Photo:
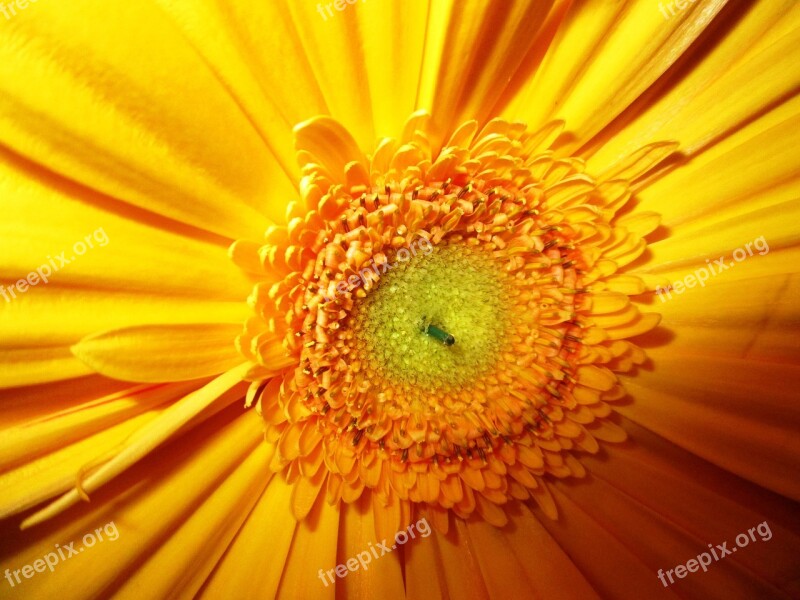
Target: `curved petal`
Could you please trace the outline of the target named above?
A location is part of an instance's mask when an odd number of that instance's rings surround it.
[[[259,441],[261,437],[259,420],[237,408],[219,419],[187,434],[132,469],[128,479],[115,481],[94,496],[92,504],[83,504],[69,513],[58,517],[45,528],[36,528],[20,532],[8,521],[2,531],[6,543],[0,551],[3,564],[27,564],[45,556],[57,546],[74,542],[79,549],[86,533],[105,532],[104,540],[72,560],[65,560],[51,573],[25,581],[25,593],[33,597],[66,596],[76,598],[88,598],[91,594],[106,593],[110,595],[151,556],[187,519],[198,507],[203,498],[210,498],[218,491],[225,497],[231,498],[231,490],[253,490],[252,502],[257,498],[258,491],[252,489],[254,472],[262,468],[266,447]],[[233,473],[246,463],[245,468],[238,477]],[[242,509],[246,512],[247,499],[243,499]],[[232,475],[230,486],[223,483]],[[14,548],[13,561],[8,553]]]
[[[100,373],[113,378],[141,382],[164,382],[190,380],[218,374],[242,363],[243,359],[232,342],[241,330],[241,324],[187,324],[183,325],[144,325],[98,333],[85,338],[71,348],[75,356]]]
[[[623,122],[615,123],[590,143],[592,150],[602,146],[591,159],[598,165],[608,164],[649,142],[660,139],[678,139],[684,152],[693,153],[721,139],[760,117],[763,113],[796,95],[800,81],[794,66],[798,60],[800,30],[796,26],[799,7],[790,0],[779,0],[775,2],[755,2],[742,12],[735,3],[730,3],[719,17],[719,32],[710,28],[704,44],[690,50],[685,60],[637,104],[631,107]]]
[[[213,74],[153,3],[133,3],[122,6],[99,5],[87,0],[78,0],[70,5],[36,6],[4,24],[0,37],[0,137],[14,152],[77,182],[135,206],[233,238],[260,234],[268,224],[262,210],[275,192],[288,189],[283,171],[244,113]],[[77,26],[75,15],[92,15]]]
[[[0,265],[0,280],[15,283],[33,273],[46,276],[25,292],[29,295],[42,293],[42,289],[51,282],[72,287],[100,288],[165,295],[190,295],[202,298],[234,300],[245,298],[252,288],[252,282],[232,264],[227,252],[230,241],[132,207],[47,173],[29,162],[16,159],[0,148],[0,203],[3,213],[0,223],[0,250],[4,259]]]

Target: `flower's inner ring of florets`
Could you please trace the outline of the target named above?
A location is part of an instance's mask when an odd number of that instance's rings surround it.
[[[306,287],[286,342],[292,348],[302,343],[301,364],[287,392],[300,395],[328,444],[346,445],[357,457],[378,452],[386,458],[420,463],[470,459],[481,460],[510,443],[533,447],[535,438],[552,438],[552,421],[562,419],[557,399],[575,384],[575,350],[580,341],[580,327],[575,323],[580,255],[572,245],[570,224],[544,221],[543,196],[538,188],[518,189],[511,182],[445,181],[401,192],[367,189],[358,198],[343,194],[336,199],[337,218],[329,220],[317,232],[311,249],[318,258],[302,277]],[[421,238],[430,252],[419,252],[408,261],[399,261],[400,253]],[[455,339],[449,346],[425,331],[431,325]]]

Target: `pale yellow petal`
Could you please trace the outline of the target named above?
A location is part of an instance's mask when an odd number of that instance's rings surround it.
[[[72,347],[73,353],[94,370],[112,378],[141,382],[164,382],[196,379],[221,373],[242,363],[243,359],[234,346],[234,339],[241,331],[241,324],[224,324],[146,325],[113,330],[94,334],[83,339]]]

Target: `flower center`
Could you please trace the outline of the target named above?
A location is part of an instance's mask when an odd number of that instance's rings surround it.
[[[381,280],[380,285],[366,297],[357,301],[348,325],[353,331],[353,345],[365,366],[365,374],[371,379],[380,378],[395,388],[399,403],[417,410],[440,408],[439,398],[472,383],[484,375],[495,363],[508,327],[508,283],[487,251],[459,243],[450,243],[432,247],[427,244],[428,253],[419,252],[408,261],[389,261],[392,268]]]

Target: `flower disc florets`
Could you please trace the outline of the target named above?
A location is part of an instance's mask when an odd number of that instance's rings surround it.
[[[235,250],[241,264],[259,263],[274,279],[258,285],[251,299],[257,314],[238,341],[243,353],[258,364],[251,400],[258,399],[267,425],[267,439],[278,442],[273,465],[313,498],[325,483],[329,502],[353,502],[368,488],[385,507],[415,502],[435,511],[450,509],[464,518],[476,510],[496,525],[506,521],[500,504],[533,497],[550,514],[554,509],[543,476],[581,476],[584,471],[574,453],[598,451],[597,440],[624,440],[624,432],[605,418],[612,412],[606,402],[624,395],[613,372],[644,361],[644,352],[622,338],[649,330],[659,321],[657,315],[641,315],[627,296],[644,290],[640,279],[615,275],[615,271],[645,250],[642,236],[659,223],[652,214],[614,223],[615,212],[629,197],[628,185],[621,179],[596,180],[584,174],[581,160],[557,157],[546,148],[560,130],[558,123],[531,135],[520,125],[493,120],[478,134],[475,122],[463,125],[436,155],[431,152],[422,116],[416,116],[402,141],[384,140],[368,161],[345,131],[331,119],[318,119],[297,128],[298,151],[304,165],[303,206],[292,205],[287,226],[271,229],[263,246]],[[284,356],[276,356],[274,339],[280,339]],[[296,513],[303,515],[305,503],[296,499]]]

